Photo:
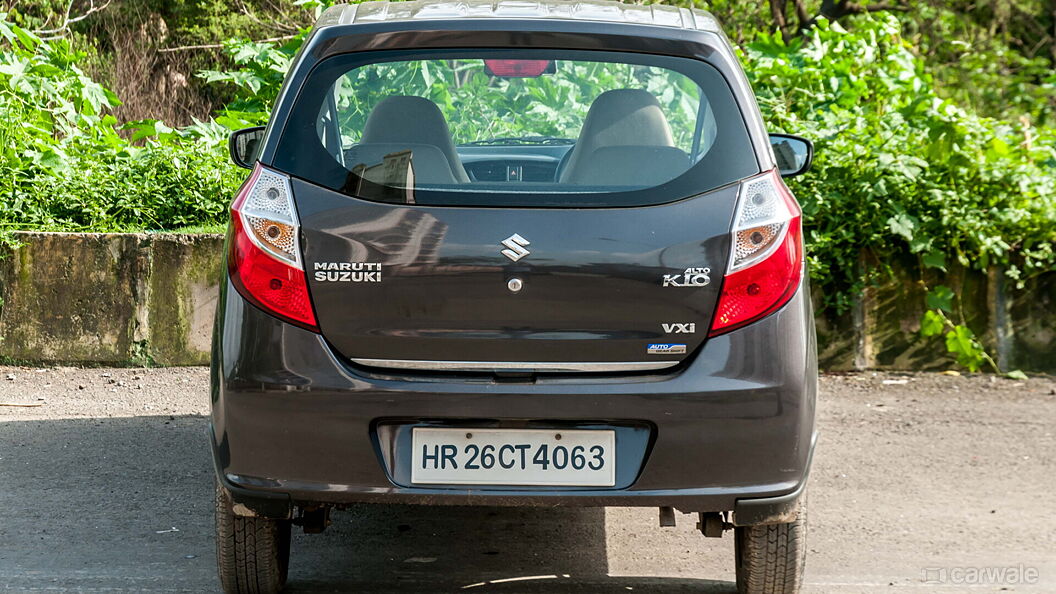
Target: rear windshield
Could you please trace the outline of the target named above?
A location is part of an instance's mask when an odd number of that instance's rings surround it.
[[[758,172],[746,127],[727,83],[713,67],[699,60],[628,53],[510,49],[355,53],[330,58],[314,68],[301,89],[279,141],[274,166],[294,176],[354,197],[374,201],[431,205],[557,207],[638,206],[679,200],[723,186]]]

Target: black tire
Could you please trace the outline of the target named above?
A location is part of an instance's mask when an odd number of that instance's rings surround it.
[[[236,516],[232,511],[231,501],[226,491],[217,483],[215,501],[216,545],[218,571],[224,592],[231,594],[274,594],[280,592],[286,583],[289,564],[291,521]]]
[[[794,594],[800,591],[804,572],[806,551],[807,516],[805,496],[799,500],[797,519],[793,522],[769,525],[739,527],[735,528],[736,572],[737,586],[739,594]]]

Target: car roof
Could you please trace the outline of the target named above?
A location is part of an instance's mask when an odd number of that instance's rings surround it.
[[[403,2],[375,1],[352,4],[335,5],[324,12],[315,24],[315,28],[344,25],[391,22],[411,23],[430,20],[479,19],[535,20],[594,21],[670,27],[711,32],[723,35],[717,19],[707,11],[662,5],[638,5],[606,0],[565,1],[561,0],[532,1],[528,0],[415,0]]]

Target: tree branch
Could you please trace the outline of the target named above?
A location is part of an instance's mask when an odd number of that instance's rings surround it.
[[[221,49],[225,46],[221,42],[214,44],[192,45],[158,49],[157,53],[167,53],[192,50]],[[296,33],[277,37],[255,40],[252,43],[268,43],[288,40],[296,37]]]
[[[822,4],[817,15],[810,20],[804,30],[808,29],[816,24],[818,18],[822,16],[831,21],[837,21],[846,16],[857,14],[892,11],[907,12],[911,10],[907,0],[898,0],[897,4],[881,3],[863,5],[849,0],[823,0]]]
[[[74,18],[70,18],[74,2],[74,0],[70,0],[65,11],[63,22],[61,26],[53,29],[34,30],[34,34],[40,36],[57,35],[68,31],[70,25],[82,21],[92,14],[106,9],[110,4],[112,0],[107,0],[103,5],[95,6],[95,0],[89,0],[89,7],[86,12]]]
[[[787,20],[786,16],[787,0],[769,0],[772,18],[776,27],[780,32],[785,43],[788,43],[791,39],[791,34],[788,28]]]
[[[822,5],[819,11],[819,16],[823,16],[830,20],[836,21],[845,16],[865,13],[891,11],[900,11],[905,12],[911,10],[905,0],[901,0],[896,4],[883,3],[863,5],[849,0],[823,0]]]
[[[804,4],[803,0],[794,0],[794,5],[798,21],[799,21],[799,29],[801,32],[806,28],[808,23],[812,20]]]
[[[239,0],[239,10],[248,18],[260,26],[268,28],[281,33],[294,33],[298,31],[298,27],[286,24],[276,21],[272,21],[266,22],[259,18],[243,1]],[[272,10],[278,12],[279,8],[274,5],[269,3]]]
[[[884,11],[905,12],[909,12],[911,9],[907,4],[872,4],[863,7],[855,4],[849,4],[848,7],[857,10],[857,12],[880,12]],[[849,14],[854,14],[856,13],[853,9]]]

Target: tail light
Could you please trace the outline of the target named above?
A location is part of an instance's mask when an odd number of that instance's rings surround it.
[[[237,291],[245,298],[266,312],[286,321],[318,333],[317,323],[309,295],[299,247],[299,227],[288,177],[264,168],[258,164],[232,204],[231,211],[233,234],[228,253],[228,266],[230,277]]]
[[[733,229],[730,261],[709,336],[715,336],[746,325],[772,313],[789,301],[799,286],[803,264],[803,252],[800,208],[776,172],[772,171],[741,183],[737,211]]]

